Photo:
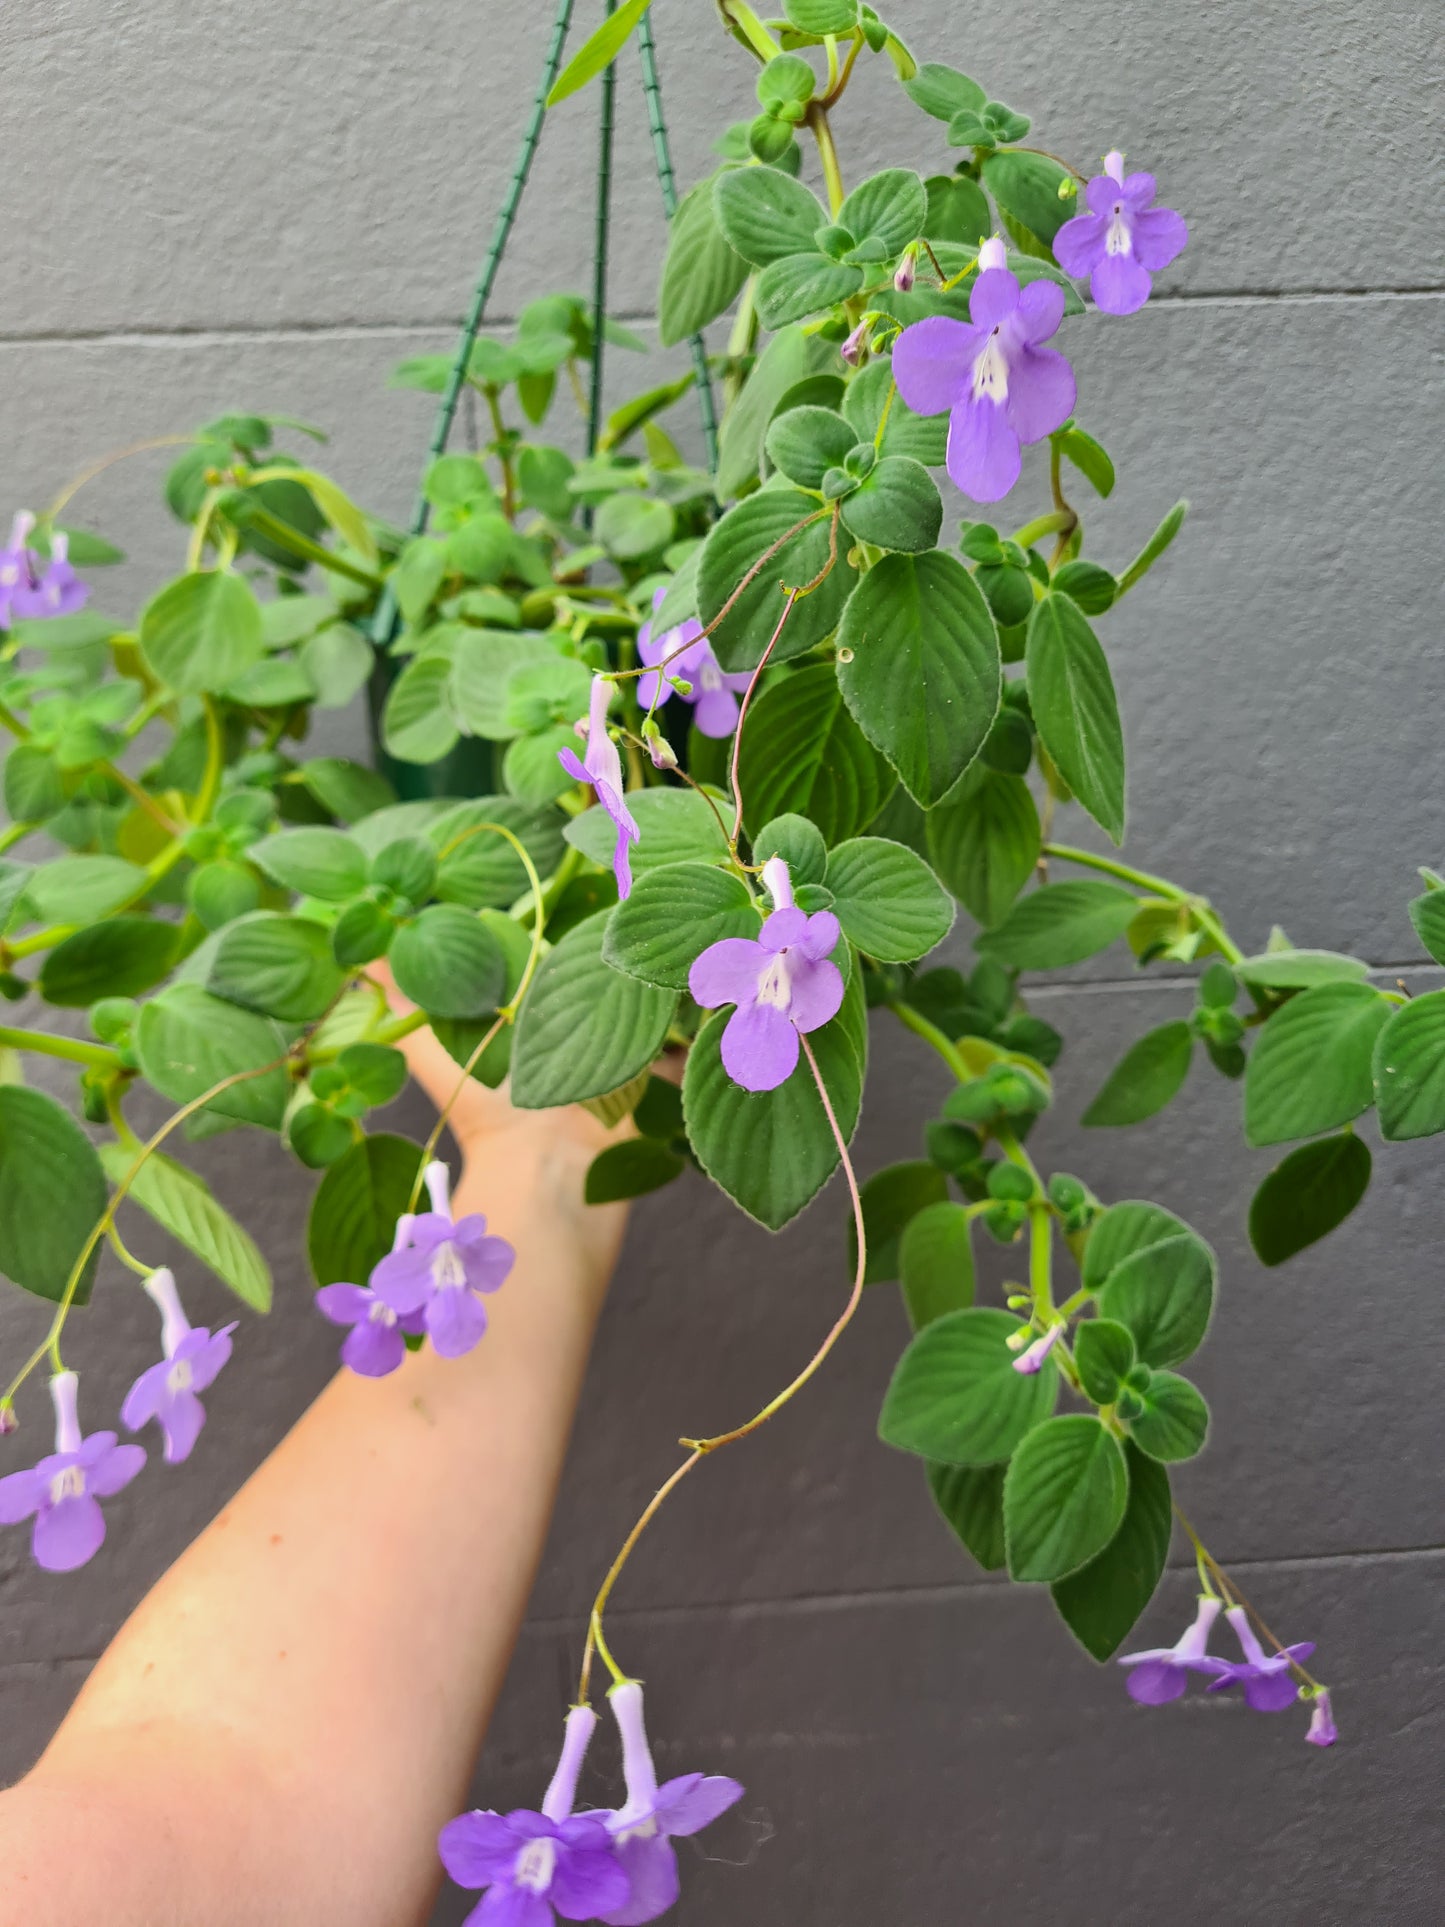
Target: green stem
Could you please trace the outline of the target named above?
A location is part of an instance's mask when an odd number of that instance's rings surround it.
[[[380,589],[384,586],[382,577],[314,541],[268,511],[252,504],[247,511],[247,523],[299,557],[369,588]]]
[[[1028,549],[1044,535],[1071,530],[1076,519],[1072,509],[1061,510],[1057,509],[1033,519],[1016,531],[1011,540],[1021,548]]]
[[[26,1050],[112,1072],[121,1068],[121,1060],[117,1052],[104,1046],[62,1036],[15,1027],[0,1026],[0,1047]]]
[[[482,391],[488,409],[496,444],[496,450],[503,481],[502,509],[508,521],[514,521],[516,513],[516,497],[515,480],[509,445],[509,435],[501,413],[499,394],[494,384],[483,384]]]
[[[810,103],[807,112],[807,123],[815,139],[824,176],[831,214],[836,219],[846,197],[838,156],[826,108],[818,100]]]
[[[768,31],[746,0],[721,0],[721,11],[737,33],[765,63],[776,57],[782,50],[780,45]]]
[[[1046,1204],[1039,1202],[1030,1206],[1030,1289],[1036,1315],[1043,1329],[1056,1322],[1051,1280],[1052,1238],[1052,1216]]]
[[[971,1074],[956,1047],[941,1030],[906,1004],[894,1002],[888,1006],[901,1023],[929,1044],[944,1061],[960,1083],[971,1082]]]
[[[1245,955],[1228,935],[1220,919],[1205,900],[1164,879],[1136,869],[1111,858],[1075,847],[1048,841],[1042,847],[1042,856],[1074,863],[1103,872],[1151,893],[1187,906],[1201,930],[1207,934],[1230,964],[1239,964]]]
[[[0,835],[0,853],[7,851],[40,826],[22,821],[10,824]]]

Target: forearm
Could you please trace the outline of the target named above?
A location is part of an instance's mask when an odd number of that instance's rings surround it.
[[[0,1803],[1,1927],[79,1927],[102,1901],[110,1927],[331,1920],[396,1927],[423,1917],[435,1883],[434,1834],[457,1807],[526,1602],[619,1226],[580,1205],[581,1172],[591,1148],[526,1126],[487,1143],[485,1169],[467,1169],[457,1210],[481,1210],[518,1251],[514,1274],[489,1303],[492,1329],[469,1357],[446,1361],[427,1348],[381,1381],[342,1374],[128,1621],[30,1780]]]

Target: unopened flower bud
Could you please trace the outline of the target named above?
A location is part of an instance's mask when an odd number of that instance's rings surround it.
[[[911,248],[904,255],[900,261],[893,278],[893,285],[896,291],[906,293],[913,288],[916,277],[916,260]]]
[[[653,766],[659,769],[676,769],[678,765],[675,753],[653,717],[646,717],[642,726],[642,737]]]
[[[12,1404],[7,1400],[0,1408],[0,1436],[6,1436],[17,1431],[19,1427],[19,1421]]]
[[[1108,152],[1103,159],[1104,173],[1117,182],[1122,183],[1124,179],[1124,154],[1119,150],[1115,149]]]
[[[1078,181],[1071,174],[1060,181],[1057,191],[1058,199],[1063,200],[1069,200],[1077,197],[1078,189]]]
[[[672,675],[665,678],[675,691],[684,697],[690,697],[693,693],[694,687],[691,681],[684,676]]]
[[[1338,1734],[1332,1713],[1330,1692],[1328,1688],[1318,1688],[1314,1695],[1310,1724],[1306,1736],[1307,1743],[1326,1748],[1336,1743]]]
[[[994,235],[980,245],[978,257],[978,267],[980,272],[998,269],[1007,269],[1007,253],[1003,240]]]
[[[1009,1293],[1006,1299],[1007,1308],[1018,1313],[1029,1308],[1031,1301],[1026,1293],[1022,1292]],[[1012,1349],[1017,1349],[1027,1339],[1027,1331],[1011,1335],[1007,1342]]]
[[[1035,1339],[1021,1355],[1013,1361],[1013,1370],[1022,1375],[1033,1375],[1039,1372],[1045,1360],[1063,1335],[1066,1326],[1061,1322],[1051,1327],[1049,1331]]]
[[[841,345],[840,352],[843,359],[851,366],[857,366],[862,360],[871,324],[867,317],[854,328]]]
[[[788,865],[782,857],[774,855],[762,865],[762,880],[769,893],[775,912],[794,908],[794,894]]]

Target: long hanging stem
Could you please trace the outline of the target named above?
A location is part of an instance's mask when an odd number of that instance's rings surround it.
[[[654,155],[665,213],[670,223],[674,215],[678,198],[662,104],[661,90],[657,70],[651,16],[649,12],[643,14],[638,26],[638,45]],[[689,347],[696,378],[696,388],[708,469],[714,471],[717,465],[717,422],[706,348],[702,334],[698,332],[689,337]]]
[[[499,213],[436,414],[425,460],[427,468],[445,450],[466,376],[472,345],[480,327],[536,151],[545,112],[545,101],[560,68],[562,52],[570,22],[573,0],[559,0],[542,74]],[[397,605],[389,583],[371,626],[372,641],[379,649],[389,645],[396,627]],[[423,533],[431,510],[423,492],[418,491],[409,528],[414,536]]]
[[[1229,936],[1217,914],[1202,900],[1170,881],[1133,868],[1114,859],[1073,846],[1047,841],[1042,848],[1043,856],[1073,863],[1099,871],[1157,895],[1187,906],[1201,929],[1215,942],[1221,953],[1230,964],[1239,964],[1245,955]]]
[[[616,61],[608,64],[601,77],[596,217],[595,226],[590,382],[587,433],[587,455],[596,453],[601,426],[602,394],[613,143],[615,113]],[[615,10],[616,0],[604,0],[604,17],[610,17]]]
[[[844,1134],[807,1034],[798,1038],[836,1144],[850,1194],[857,1242],[857,1255],[852,1290],[844,1308],[814,1355],[789,1384],[750,1419],[728,1432],[706,1439],[685,1438],[679,1442],[689,1449],[687,1455],[651,1499],[623,1543],[598,1592],[591,1612],[579,1679],[577,1703],[588,1701],[593,1652],[600,1651],[615,1681],[625,1679],[602,1638],[602,1620],[610,1595],[639,1539],[670,1494],[704,1457],[724,1446],[742,1440],[765,1424],[812,1379],[835,1347],[858,1309],[863,1293],[867,1262],[866,1230],[859,1187]]]

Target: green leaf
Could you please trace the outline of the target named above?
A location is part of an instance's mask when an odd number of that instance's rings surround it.
[[[594,914],[566,934],[542,962],[524,1002],[515,1031],[511,1091],[514,1104],[535,1110],[608,1094],[648,1068],[661,1048],[677,1002],[676,992],[647,985],[606,965],[601,954],[610,917]]]
[[[745,1091],[728,1077],[720,1057],[720,1037],[733,1012],[716,1012],[703,1026],[689,1054],[684,1075],[683,1100],[688,1135],[701,1167],[746,1213],[772,1230],[779,1230],[802,1210],[838,1167],[839,1152],[806,1060],[777,1089],[759,1094]],[[808,1035],[844,1137],[855,1129],[861,1100],[862,1070],[842,1016]]]
[[[1054,1581],[1080,1569],[1107,1546],[1123,1520],[1128,1498],[1128,1475],[1122,1449],[1098,1418],[1078,1413],[1049,1418],[1025,1437],[1010,1462],[1004,1485],[1004,1511],[1009,1573],[1015,1581]]]
[[[720,434],[715,490],[721,502],[739,494],[758,479],[766,429],[778,408],[799,384],[822,373],[833,373],[839,365],[836,346],[808,333],[792,324],[778,332],[759,357],[741,390],[724,417]],[[691,611],[676,612],[666,603],[657,615],[664,627]]]
[[[1268,1266],[1278,1265],[1335,1229],[1356,1208],[1368,1188],[1373,1163],[1367,1144],[1350,1132],[1299,1146],[1264,1179],[1252,1200],[1249,1216],[1249,1238],[1259,1259]]]
[[[1003,213],[1048,245],[1074,209],[1074,202],[1059,199],[1059,187],[1071,178],[1067,169],[1044,155],[1029,151],[1013,150],[989,154],[982,163],[982,181]]]
[[[1156,1372],[1139,1396],[1144,1408],[1142,1415],[1128,1421],[1128,1428],[1139,1449],[1153,1459],[1168,1463],[1185,1461],[1197,1455],[1203,1448],[1208,1433],[1210,1414],[1206,1401],[1190,1381],[1170,1372]]]
[[[346,822],[352,822],[396,801],[395,793],[383,777],[362,765],[338,758],[318,758],[303,764],[299,773],[307,789],[328,812]]]
[[[340,830],[315,825],[277,831],[249,847],[247,857],[259,865],[274,881],[298,894],[341,903],[360,893],[367,881],[367,858],[355,841]]]
[[[851,32],[857,23],[857,0],[784,0],[784,13],[789,22],[803,32],[816,35],[841,34]]]
[[[1188,1020],[1176,1020],[1151,1031],[1131,1046],[1081,1117],[1081,1123],[1089,1127],[1134,1125],[1151,1117],[1166,1107],[1183,1087],[1192,1061],[1193,1038]]]
[[[1372,1062],[1375,1042],[1391,1011],[1382,993],[1361,982],[1326,982],[1294,997],[1269,1017],[1250,1054],[1245,1081],[1245,1131],[1249,1145],[1264,1146],[1328,1131],[1359,1116],[1375,1102]]]
[[[311,1169],[322,1169],[338,1161],[351,1147],[355,1141],[352,1123],[320,1102],[305,1102],[289,1114],[285,1131],[289,1147],[302,1164]]]
[[[11,748],[5,760],[3,786],[5,810],[13,822],[44,822],[65,807],[67,797],[60,771],[52,753],[33,744],[21,743]]]
[[[637,1197],[662,1187],[680,1175],[686,1167],[686,1161],[653,1138],[640,1137],[606,1147],[590,1164],[585,1178],[584,1199],[587,1204],[602,1204]]]
[[[640,876],[630,896],[619,904],[609,919],[602,955],[606,964],[644,982],[676,990],[686,989],[692,963],[711,943],[728,938],[756,938],[761,923],[747,888],[734,873],[695,863],[677,863]]]
[[[247,581],[228,571],[191,572],[168,585],[148,604],[139,621],[139,640],[142,651],[159,679],[181,694],[194,694],[223,688],[264,658],[265,648],[260,608]]]
[[[884,1442],[944,1464],[987,1465],[1008,1459],[1032,1430],[1048,1419],[1057,1397],[1058,1373],[1052,1358],[1045,1360],[1038,1374],[1021,1374],[1013,1368],[1017,1354],[1005,1342],[1026,1328],[1013,1315],[990,1307],[954,1311],[929,1323],[915,1336],[896,1367],[880,1414],[879,1433]]]
[[[565,67],[547,95],[545,104],[549,109],[582,89],[613,62],[647,10],[652,0],[624,0],[622,4],[595,30]]]
[[[102,996],[137,996],[167,976],[177,955],[179,933],[176,925],[142,917],[117,917],[78,931],[49,953],[41,966],[39,993],[51,1004],[64,1007],[86,1007]]]
[[[661,551],[672,540],[676,525],[675,513],[668,503],[629,492],[618,492],[602,503],[596,512],[594,532],[612,557],[624,562],[638,562]]]
[[[757,665],[784,611],[786,590],[811,583],[828,564],[831,549],[827,516],[813,497],[791,488],[765,488],[729,510],[710,532],[699,559],[697,574],[698,612],[705,625],[714,623],[751,569],[776,547],[710,637],[719,665],[730,674],[750,669]],[[776,664],[813,647],[834,630],[856,576],[845,560],[840,543],[837,559],[823,581],[795,604],[768,660]]]
[[[921,176],[909,169],[889,168],[864,180],[846,197],[835,219],[862,245],[873,241],[881,250],[883,258],[891,259],[923,231],[927,210],[927,193]]]
[[[221,933],[205,987],[214,995],[285,1022],[302,1023],[321,1017],[341,990],[344,975],[334,959],[329,930],[312,920],[278,913],[259,912],[232,923]]]
[[[719,227],[731,248],[757,269],[791,256],[814,253],[814,236],[827,219],[813,192],[774,166],[731,168],[719,174],[713,191]],[[854,273],[853,286],[862,278]]]
[[[294,471],[294,478],[307,489],[327,522],[347,546],[368,566],[374,566],[377,560],[376,543],[364,514],[332,479],[313,470],[302,468]]]
[[[919,67],[912,78],[904,82],[904,90],[912,101],[927,114],[946,123],[963,110],[981,111],[987,100],[986,91],[980,84],[958,71],[940,63],[925,63]]]
[[[887,1166],[868,1179],[861,1190],[867,1249],[865,1284],[889,1283],[900,1278],[902,1239],[910,1222],[924,1209],[948,1201],[947,1177],[929,1161],[907,1161]],[[850,1268],[857,1265],[856,1228],[849,1213],[848,1242]]]
[[[1020,970],[1052,970],[1075,964],[1101,952],[1122,936],[1138,909],[1137,897],[1120,886],[1102,881],[1082,880],[1047,885],[1021,898],[1001,924],[983,934],[977,941],[978,951]]]
[[[893,552],[917,553],[933,549],[942,525],[942,501],[936,486],[924,465],[908,456],[886,456],[877,461],[863,482],[843,499],[840,511],[843,524],[855,538]]]
[[[753,861],[760,865],[773,856],[781,856],[787,864],[795,887],[804,883],[822,884],[826,873],[827,852],[824,838],[815,823],[797,813],[783,813],[770,820],[753,840]]]
[[[1113,682],[1105,655],[1077,603],[1065,594],[1051,592],[1036,604],[1028,625],[1026,654],[1029,695],[1035,724],[1044,747],[1077,800],[1118,845],[1123,839],[1125,819],[1125,774],[1124,741]]]
[[[1357,982],[1367,976],[1369,965],[1359,960],[1342,954],[1319,950],[1285,948],[1242,960],[1233,967],[1236,975],[1249,986],[1273,989],[1303,989],[1334,982]]]
[[[1097,440],[1071,421],[1051,438],[1058,446],[1064,457],[1083,473],[1100,496],[1107,497],[1112,493],[1116,479],[1113,461]]]
[[[858,373],[849,384],[842,401],[842,409],[859,442],[875,443],[885,404],[888,411],[878,452],[880,457],[909,456],[929,467],[938,467],[945,461],[948,424],[947,414],[926,419],[911,412],[896,391],[890,361],[876,358]]]
[[[1135,1364],[1136,1353],[1133,1337],[1127,1327],[1107,1319],[1095,1318],[1079,1324],[1075,1338],[1075,1360],[1084,1392],[1094,1403],[1102,1405],[1114,1403],[1125,1376]]]
[[[769,459],[790,481],[805,489],[819,490],[829,469],[841,464],[858,439],[849,422],[829,407],[798,406],[777,414],[767,429],[764,446]]]
[[[696,791],[657,787],[630,793],[627,801],[641,833],[632,850],[633,873],[637,879],[664,866],[684,862],[716,863],[726,858],[726,837],[706,799]],[[611,868],[616,840],[616,828],[600,804],[568,822],[563,832],[566,842],[603,867]]]
[[[989,1571],[1002,1569],[1006,1562],[1003,1508],[1004,1465],[994,1465],[977,1468],[930,1464],[926,1468],[931,1493],[944,1520],[983,1569]]]
[[[398,930],[387,954],[400,992],[430,1015],[453,1019],[472,1018],[495,1009],[503,1001],[507,962],[494,934],[473,914],[454,903],[432,904]]]
[[[145,871],[121,858],[107,855],[61,857],[30,872],[23,888],[23,905],[33,919],[42,923],[80,924],[92,921],[132,901],[144,892],[147,880]]]
[[[769,263],[758,276],[755,298],[761,324],[770,330],[803,320],[846,300],[859,291],[865,276],[859,266],[833,262],[816,253],[799,253]]]
[[[245,1230],[224,1209],[197,1175],[162,1153],[153,1153],[140,1168],[127,1191],[127,1200],[141,1208],[216,1275],[252,1310],[264,1314],[272,1308],[272,1276],[263,1254]],[[99,1155],[108,1177],[117,1184],[127,1176],[135,1161],[136,1151],[122,1143],[102,1144]]]
[[[1027,783],[1019,776],[1000,773],[978,762],[966,773],[961,783],[926,818],[929,856],[939,877],[986,929],[1003,920],[1039,861],[1041,834],[1037,809]]]
[[[950,1312],[971,1307],[974,1297],[974,1269],[969,1216],[962,1205],[944,1201],[926,1205],[905,1224],[900,1242],[899,1271],[905,1305],[915,1332]]]
[[[1434,991],[1416,997],[1391,1012],[1378,1037],[1375,1048],[1373,1070],[1381,1134],[1389,1141],[1401,1141],[1435,1134],[1445,1129],[1445,991]]]
[[[954,920],[954,906],[926,863],[900,844],[878,837],[859,837],[836,846],[829,855],[825,881],[834,898],[833,907],[845,934],[864,954],[884,962],[910,962],[926,954],[945,938]]]
[[[845,701],[864,734],[887,756],[916,800],[928,809],[949,793],[986,738],[998,709],[1001,674],[995,628],[981,593],[961,563],[938,550],[921,556],[887,555],[865,576],[849,600],[840,624],[838,677]]]
[[[388,693],[382,717],[382,740],[389,754],[402,761],[424,764],[437,762],[455,747],[461,732],[451,705],[452,664],[445,656],[417,658],[408,663]]]
[[[275,1022],[216,997],[197,984],[181,982],[169,986],[143,1007],[135,1028],[134,1043],[142,1074],[162,1095],[181,1105],[203,1096],[213,1086],[239,1072],[260,1072],[224,1090],[205,1108],[223,1118],[278,1129],[291,1087],[284,1064],[285,1038]]]
[[[810,819],[826,843],[835,843],[854,835],[873,819],[893,786],[892,772],[858,727],[844,705],[838,677],[830,663],[813,664],[773,683],[752,706],[740,753],[739,783],[748,817],[762,822],[785,813]]]
[[[1189,509],[1188,500],[1182,500],[1171,509],[1135,560],[1119,579],[1119,592],[1121,596],[1134,586],[1171,545],[1183,524]]]
[[[1090,1655],[1102,1663],[1116,1653],[1154,1595],[1167,1560],[1172,1524],[1172,1505],[1167,1471],[1127,1443],[1123,1449],[1129,1485],[1128,1502],[1118,1530],[1105,1548],[1078,1571],[1054,1583],[1051,1594],[1062,1619]]]
[[[403,1137],[382,1134],[366,1138],[328,1169],[313,1200],[307,1228],[307,1254],[317,1286],[338,1282],[365,1283],[378,1262],[393,1249],[397,1219],[407,1210],[422,1154],[421,1148]]]
[[[1410,903],[1409,912],[1412,924],[1429,955],[1438,963],[1445,963],[1445,891],[1434,889],[1427,892]],[[12,751],[11,762],[18,752]],[[12,808],[11,815],[18,814]],[[7,786],[9,768],[7,763]]]
[[[1091,1228],[1083,1260],[1083,1283],[1097,1298],[1100,1315],[1130,1328],[1141,1360],[1153,1368],[1174,1365],[1196,1350],[1206,1333],[1212,1310],[1216,1265],[1209,1246],[1181,1220],[1155,1204],[1130,1201],[1109,1207]]]
[[[72,1116],[49,1096],[13,1083],[0,1084],[0,1272],[24,1290],[57,1303],[62,1298],[73,1266],[107,1202],[107,1185],[97,1152]],[[74,1299],[79,1305],[87,1302],[97,1263],[95,1255],[88,1260]]]
[[[699,182],[681,199],[672,218],[659,295],[659,337],[665,347],[683,341],[728,309],[748,275],[748,263],[730,245],[717,218],[713,178]]]
[[[1117,581],[1108,571],[1091,562],[1078,560],[1066,563],[1055,572],[1052,578],[1052,588],[1069,596],[1087,616],[1102,614],[1111,607],[1117,596]]]
[[[529,854],[540,876],[547,876],[562,855],[562,819],[553,808],[539,813],[512,797],[486,796],[446,809],[426,827],[426,834],[438,852],[439,869],[435,892],[444,901],[461,903],[466,908],[507,907],[530,885],[526,870],[510,842],[485,825],[498,825],[511,831]]]
[[[375,658],[371,643],[359,630],[347,623],[333,622],[306,639],[299,650],[299,668],[314,689],[316,706],[321,709],[345,708],[365,686],[373,670]]]

